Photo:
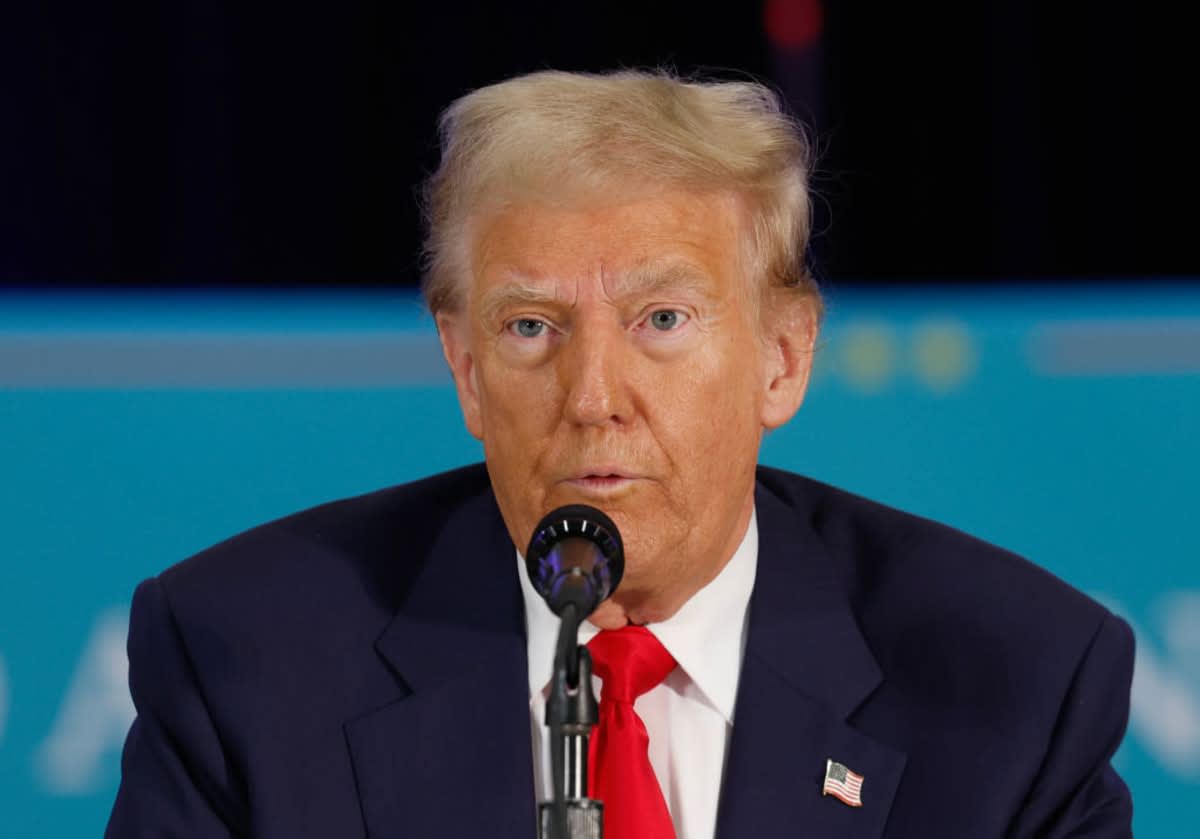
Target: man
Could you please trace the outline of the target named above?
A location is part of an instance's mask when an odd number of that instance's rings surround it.
[[[1099,606],[1023,560],[951,530],[790,474],[756,466],[762,435],[792,418],[805,393],[822,306],[803,264],[808,231],[807,148],[770,93],[750,83],[691,84],[664,74],[573,75],[546,71],[482,89],[454,103],[442,121],[443,161],[430,186],[427,293],[469,431],[483,442],[486,464],[298,514],[238,536],[142,584],[135,596],[130,632],[131,688],[138,709],[108,836],[534,836],[536,800],[549,790],[542,719],[555,622],[523,579],[518,558],[539,518],[562,503],[590,503],[612,516],[626,544],[626,579],[580,634],[599,658],[603,730],[595,759],[611,837],[1128,837],[1130,794],[1108,764],[1125,727],[1133,652],[1129,628]],[[657,673],[623,698],[616,694],[633,666],[652,660]]]

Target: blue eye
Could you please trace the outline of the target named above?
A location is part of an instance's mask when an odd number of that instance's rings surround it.
[[[686,315],[680,312],[673,310],[657,310],[650,315],[649,322],[656,330],[663,331],[670,331],[676,328],[686,321]]]
[[[535,319],[523,318],[512,322],[509,326],[509,330],[522,337],[529,338],[535,338],[541,336],[545,330],[546,326],[545,322]]]

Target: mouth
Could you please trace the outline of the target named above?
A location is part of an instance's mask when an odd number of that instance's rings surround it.
[[[610,495],[630,488],[640,477],[624,470],[604,468],[581,470],[564,481],[573,488],[586,494],[601,495]]]

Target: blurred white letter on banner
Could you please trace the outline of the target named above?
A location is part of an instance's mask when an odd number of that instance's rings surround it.
[[[92,792],[105,776],[105,760],[111,755],[115,764],[126,735],[136,713],[127,686],[128,668],[126,645],[128,608],[115,607],[102,612],[96,620],[50,733],[40,746],[36,756],[38,778],[49,793],[61,795],[80,795]]]

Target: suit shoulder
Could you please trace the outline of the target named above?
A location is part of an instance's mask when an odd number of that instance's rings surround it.
[[[476,464],[354,497],[328,502],[255,527],[231,537],[167,569],[158,576],[173,605],[194,602],[207,605],[228,603],[230,612],[276,594],[294,595],[323,589],[328,594],[339,586],[365,591],[396,591],[420,570],[420,564],[449,514],[464,504],[490,500],[490,486],[484,465]]]
[[[965,620],[991,618],[1000,626],[1012,624],[1045,629],[1072,626],[1089,638],[1110,613],[1097,602],[1045,569],[1015,553],[947,525],[918,516],[793,473],[760,466],[759,481],[801,515],[805,515],[833,558],[836,571],[851,600],[864,609],[898,599],[927,610],[926,615],[952,614]]]
[[[1050,747],[1066,704],[1127,708],[1133,659],[1133,636],[1127,624],[1085,594],[1020,556],[955,529],[789,473],[761,469],[759,482],[812,528],[864,640],[883,675],[883,684],[859,720],[865,730],[894,735],[894,719],[904,718],[906,733],[896,744],[907,749],[938,740],[950,719],[972,733],[977,746],[990,738],[990,747],[1026,772],[1022,789]],[[955,748],[947,745],[947,751],[931,760],[939,766],[962,758],[946,758]]]

